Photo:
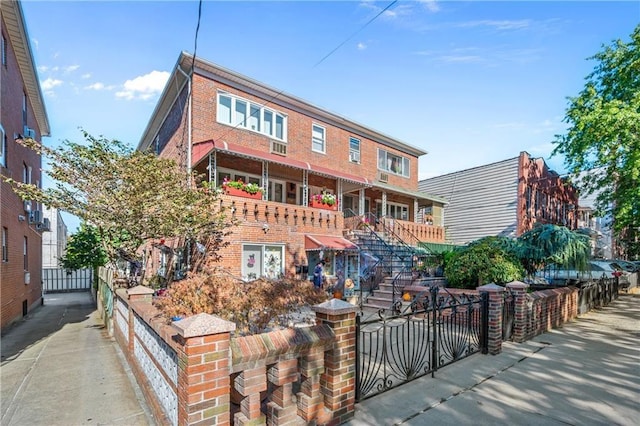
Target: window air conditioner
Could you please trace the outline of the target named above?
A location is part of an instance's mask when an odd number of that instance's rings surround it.
[[[359,163],[360,161],[360,153],[358,152],[352,152],[354,151],[350,152],[350,156],[349,157],[351,162],[354,162]]]
[[[380,182],[387,183],[388,181],[388,175],[387,173],[379,172],[378,179]]]
[[[30,219],[30,223],[41,224],[42,222],[43,217],[42,215],[42,211],[38,210],[35,210],[31,212]]]
[[[24,137],[34,139],[36,138],[36,134],[35,130],[25,125],[24,127],[23,134]]]
[[[287,146],[285,143],[281,143],[276,141],[271,141],[271,153],[277,154],[279,155],[286,156],[287,154]]]

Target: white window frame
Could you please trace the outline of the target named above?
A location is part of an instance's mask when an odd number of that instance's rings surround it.
[[[378,154],[377,158],[378,170],[379,170],[399,176],[410,178],[410,159],[397,154],[392,153],[378,147]],[[402,169],[399,173],[396,169],[395,172],[389,164],[389,161],[393,161],[393,158],[389,158],[390,156],[395,157],[401,159],[400,163]]]
[[[7,67],[7,40],[4,34],[2,34],[1,39],[1,64],[6,67]]]
[[[312,145],[311,147],[313,152],[325,154],[326,152],[326,129],[325,127],[315,123],[312,123]],[[316,137],[316,131],[322,134],[322,137]],[[316,149],[316,145],[320,145],[320,147]]]
[[[269,183],[268,200],[276,202],[285,203],[287,202],[287,182],[283,180],[269,179]],[[276,185],[280,185],[282,189],[281,192],[281,199],[275,199],[276,191]]]
[[[410,205],[401,203],[387,201],[386,206],[387,211],[382,213],[383,216],[391,217],[395,219],[409,221]],[[376,202],[376,207],[379,211],[382,206],[382,200],[377,199]],[[397,212],[400,208],[400,215],[391,214],[392,211]],[[402,214],[406,212],[406,216]]]
[[[0,166],[6,167],[6,144],[7,146],[6,134],[2,125],[0,123]]]
[[[221,124],[239,128],[264,135],[283,142],[287,143],[288,123],[288,116],[285,114],[276,110],[268,108],[256,102],[222,91],[218,91],[216,103],[216,121]],[[222,98],[231,99],[229,117],[221,117],[220,113],[221,111],[220,107]],[[243,118],[238,118],[242,115],[237,110],[240,102],[245,103],[244,114]],[[271,114],[271,118],[269,131],[268,132],[265,119],[265,114]],[[253,112],[257,113],[254,117]],[[282,127],[280,131],[277,130]]]
[[[225,168],[217,168],[217,185],[222,185],[224,178],[220,175],[229,175],[229,180],[235,181],[240,178],[243,182],[248,183],[255,183],[262,188],[262,179],[259,175],[250,174],[237,170]]]
[[[349,161],[360,164],[361,159],[360,161],[361,155],[361,140],[352,136],[349,139]],[[353,148],[352,145],[353,142],[357,142],[357,149]]]
[[[2,262],[8,262],[8,228],[4,227],[2,229]]]
[[[241,273],[244,280],[251,280],[263,277],[274,279],[284,276],[285,268],[285,257],[286,253],[284,244],[264,244],[252,242],[246,242],[242,244],[241,263]],[[280,266],[275,265],[275,269],[280,269],[272,276],[266,275],[267,271],[269,259],[266,258],[267,249],[276,251],[280,250],[279,258]],[[248,260],[245,256],[246,251],[248,248],[260,250],[260,259],[254,259],[251,268],[257,267],[260,270],[248,272]]]

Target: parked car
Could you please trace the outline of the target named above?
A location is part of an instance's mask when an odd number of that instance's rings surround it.
[[[535,276],[544,278],[550,283],[566,282],[568,280],[575,280],[580,281],[603,278],[620,277],[620,283],[629,282],[629,272],[622,270],[620,266],[608,261],[589,261],[586,271],[581,271],[574,269],[567,269],[557,265],[550,265],[543,270],[537,272]]]
[[[623,286],[628,286],[630,283],[630,276],[632,272],[630,272],[624,269],[619,265],[617,261],[601,260],[596,261],[591,261],[590,264],[597,266],[605,270],[605,275],[610,278],[611,276],[619,278],[619,283]]]
[[[618,266],[623,270],[633,273],[634,272],[638,272],[640,269],[640,264],[636,264],[633,262],[628,261],[619,259],[614,259],[616,260],[607,260],[610,262]]]

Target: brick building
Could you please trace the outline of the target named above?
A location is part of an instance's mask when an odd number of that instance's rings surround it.
[[[43,213],[44,217],[43,226],[49,232],[43,233],[42,254],[42,269],[52,269],[61,268],[60,259],[65,255],[68,237],[68,231],[59,209],[55,208],[44,207]]]
[[[49,124],[35,66],[24,17],[20,2],[3,0],[0,5],[2,19],[0,29],[1,34],[0,93],[0,164],[1,174],[19,181],[41,185],[41,156],[15,142],[24,136],[39,140],[43,136],[49,136]],[[2,246],[2,260],[0,264],[0,301],[1,321],[0,325],[2,329],[25,315],[34,307],[41,303],[42,232],[43,228],[42,206],[33,202],[23,202],[3,180],[0,184],[0,222]]]
[[[516,237],[529,230],[537,223],[549,223],[566,226],[571,229],[577,229],[578,192],[573,186],[546,165],[544,159],[531,157],[527,152],[521,152],[519,156],[501,161],[419,181],[420,189],[446,198],[449,203],[445,208],[446,221],[445,225],[447,240],[456,244],[464,244],[486,236],[501,236]]]
[[[257,199],[249,199],[247,194],[223,195],[221,201],[242,223],[233,232],[233,244],[223,250],[223,264],[231,273],[244,278],[300,273],[321,258],[328,260],[327,273],[357,278],[357,246],[343,238],[352,217],[364,218],[368,213],[391,220],[418,241],[444,242],[441,210],[446,200],[418,191],[418,159],[425,151],[313,105],[301,99],[197,57],[191,74],[193,56],[182,52],[137,148],[154,150],[158,155],[176,159],[188,169],[196,170],[218,187],[226,180],[253,183],[263,190]],[[336,198],[337,204],[332,207],[314,203],[324,193]],[[155,254],[152,260],[160,268],[164,267],[162,254]],[[428,207],[433,214],[427,217],[421,213]]]

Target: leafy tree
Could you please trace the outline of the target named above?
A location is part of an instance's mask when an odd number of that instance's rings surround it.
[[[73,270],[88,268],[96,269],[107,264],[108,258],[103,246],[97,229],[94,227],[83,222],[77,232],[69,238],[64,256],[61,260],[63,268]]]
[[[527,272],[532,274],[550,263],[564,267],[573,267],[583,271],[587,268],[590,251],[590,242],[588,236],[578,232],[572,231],[565,227],[551,224],[537,225],[532,229],[518,237],[515,251]]]
[[[467,246],[453,252],[447,260],[445,268],[445,274],[448,284],[454,287],[471,288],[490,283],[502,284],[521,279],[524,274],[523,268],[513,250],[513,242],[506,237],[485,237],[471,243]]]
[[[24,139],[22,143],[26,146],[46,155],[50,160],[50,175],[56,182],[55,187],[44,189],[3,177],[23,199],[36,201],[66,211],[79,217],[96,228],[104,249],[110,260],[115,262],[118,258],[135,259],[137,249],[148,240],[165,239],[175,241],[202,241],[208,249],[207,255],[214,260],[230,223],[215,205],[217,191],[205,185],[191,186],[186,174],[173,160],[160,158],[152,154],[133,150],[120,141],[91,136],[86,131],[82,131],[85,140],[83,144],[65,141],[60,149],[54,150],[46,147],[31,139]],[[201,256],[196,255],[191,258],[202,262]]]
[[[565,120],[570,126],[566,134],[556,136],[554,154],[564,154],[566,165],[572,174],[581,178],[575,183],[587,194],[597,194],[596,205],[599,215],[604,216],[609,212],[613,220],[613,231],[630,256],[640,256],[640,25],[633,30],[630,42],[615,41],[591,58],[597,61],[595,68],[586,78],[585,86],[578,96],[570,98]]]

